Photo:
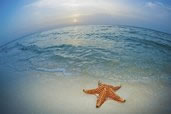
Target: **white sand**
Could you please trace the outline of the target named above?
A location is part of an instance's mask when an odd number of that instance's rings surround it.
[[[170,97],[171,93],[170,90],[171,85],[164,82],[149,81],[147,82],[138,82],[134,81],[126,82],[121,82],[105,79],[99,79],[103,82],[114,85],[122,84],[122,88],[116,93],[127,100],[126,103],[119,103],[111,100],[107,100],[98,110],[95,106],[96,104],[96,96],[92,95],[88,95],[82,92],[82,89],[87,89],[96,88],[98,79],[84,76],[80,77],[73,77],[51,76],[40,76],[34,77],[27,77],[27,79],[22,79],[16,82],[15,86],[12,89],[14,100],[15,98],[14,104],[19,101],[21,102],[21,105],[16,105],[14,109],[20,112],[29,113],[61,113],[59,114],[66,113],[90,113],[94,114],[98,113],[119,113],[142,114],[146,113],[150,114],[153,113],[157,114],[162,113],[171,113],[171,101]]]

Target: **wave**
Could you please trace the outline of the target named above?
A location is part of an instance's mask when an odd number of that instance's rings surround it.
[[[171,54],[170,35],[162,33],[156,33],[153,31],[137,28],[113,26],[76,26],[76,28],[68,28],[57,29],[45,32],[42,32],[11,43],[1,48],[0,55],[0,67],[5,63],[10,67],[9,69],[13,68],[17,69],[18,72],[31,71],[54,73],[61,73],[65,75],[69,74],[74,75],[76,74],[81,75],[87,75],[95,77],[104,77],[120,79],[141,79],[144,77],[152,78],[153,77],[161,77],[158,79],[165,77],[170,77],[170,73],[169,70],[163,70],[165,69],[169,69],[171,60]]]

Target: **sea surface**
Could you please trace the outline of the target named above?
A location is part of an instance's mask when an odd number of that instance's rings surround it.
[[[0,87],[2,93],[0,96],[2,100],[0,104],[3,107],[2,112],[18,113],[72,113],[85,112],[94,113],[107,112],[109,113],[116,112],[144,113],[155,112],[158,108],[159,112],[166,112],[170,113],[171,109],[167,108],[171,105],[169,96],[171,95],[169,91],[171,79],[171,35],[166,33],[161,32],[148,29],[128,26],[91,25],[87,25],[85,26],[73,26],[50,30],[29,35],[10,42],[0,47]],[[123,91],[121,87],[121,96],[125,97],[128,101],[124,104],[119,104],[114,111],[109,109],[116,106],[111,101],[106,105],[102,106],[100,110],[96,110],[95,106],[96,102],[95,97],[85,95],[82,91],[83,88],[95,88],[98,80],[112,84],[119,84],[123,85]],[[157,104],[156,99],[160,99],[164,103]],[[136,100],[136,95],[138,95],[142,98]],[[76,108],[81,105],[80,109]],[[147,109],[146,105],[150,105]]]

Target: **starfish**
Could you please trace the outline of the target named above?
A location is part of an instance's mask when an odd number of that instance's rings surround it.
[[[96,107],[97,108],[98,108],[109,98],[118,102],[123,103],[126,101],[126,100],[122,98],[115,93],[117,90],[121,88],[121,86],[115,86],[104,84],[102,84],[99,80],[98,83],[98,88],[94,89],[87,90],[83,89],[83,93],[84,92],[87,94],[93,94],[97,95],[98,94],[97,98]]]

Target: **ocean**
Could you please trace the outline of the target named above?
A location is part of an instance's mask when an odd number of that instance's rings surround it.
[[[171,113],[171,109],[169,107],[171,104],[171,100],[169,97],[171,94],[170,90],[171,84],[171,35],[166,33],[148,29],[128,26],[93,25],[83,25],[81,26],[72,26],[35,33],[18,39],[0,47],[0,89],[2,93],[0,97],[2,101],[0,104],[3,107],[1,112],[8,113],[88,113],[132,113]],[[114,85],[122,85],[122,87],[117,93],[128,101],[126,103],[122,104],[109,100],[99,109],[95,109],[96,100],[96,96],[87,95],[82,92],[82,89],[89,88],[96,88],[98,80]]]

